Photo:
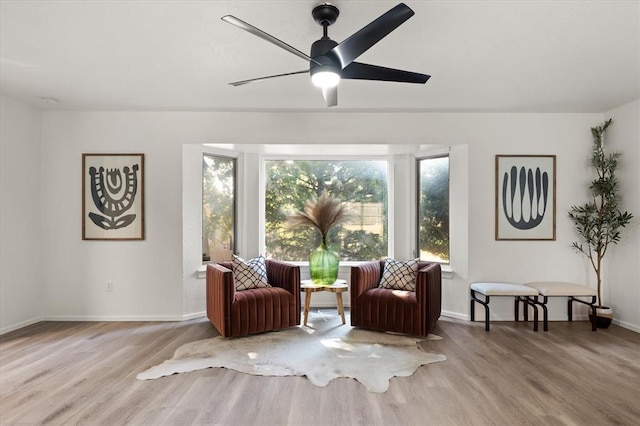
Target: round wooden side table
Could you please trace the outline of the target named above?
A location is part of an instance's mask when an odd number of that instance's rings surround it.
[[[332,285],[326,286],[316,285],[310,280],[301,280],[301,291],[305,293],[304,318],[304,323],[305,327],[307,324],[310,302],[312,293],[326,291],[335,293],[338,311],[340,313],[343,325],[346,324],[343,302],[342,293],[348,290],[348,285],[346,284],[346,280],[338,279]]]

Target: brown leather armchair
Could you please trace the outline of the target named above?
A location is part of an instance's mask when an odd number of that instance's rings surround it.
[[[270,287],[236,291],[231,262],[224,262],[207,265],[206,278],[207,316],[214,326],[223,337],[241,336],[275,330],[300,324],[301,307],[300,302],[300,271],[298,266],[274,260],[265,259],[268,280]]]
[[[351,268],[350,308],[351,318],[351,325],[381,331],[390,331],[419,336],[427,336],[436,324],[441,312],[441,268],[439,263],[419,262],[415,292],[387,289],[378,287],[384,268],[385,260],[360,264]]]

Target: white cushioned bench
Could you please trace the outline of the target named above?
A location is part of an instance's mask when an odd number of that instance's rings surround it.
[[[485,330],[489,332],[490,314],[489,305],[491,297],[514,297],[514,313],[515,321],[519,321],[519,303],[524,303],[524,320],[528,322],[528,311],[527,306],[532,306],[534,310],[534,331],[538,331],[538,313],[537,306],[542,304],[537,302],[538,290],[521,284],[501,282],[475,282],[470,285],[470,308],[471,320],[473,321],[475,317],[475,302],[479,303],[485,307]],[[482,295],[484,299],[478,298],[478,294]]]
[[[543,325],[544,331],[548,331],[548,320],[547,303],[549,297],[568,297],[567,309],[568,321],[572,321],[572,304],[574,301],[589,306],[594,317],[596,313],[596,290],[579,284],[564,282],[527,282],[525,285],[538,291],[540,296],[542,296],[542,303],[536,298],[535,303],[543,308]],[[592,301],[588,302],[577,298],[580,297],[590,297]],[[592,324],[592,331],[596,331],[596,324],[594,320]]]

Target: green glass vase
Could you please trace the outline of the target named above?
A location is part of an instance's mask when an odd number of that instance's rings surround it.
[[[315,285],[330,286],[337,280],[339,264],[339,258],[338,254],[327,247],[326,241],[326,237],[323,237],[321,245],[317,249],[310,253],[309,260],[309,267],[311,279]]]

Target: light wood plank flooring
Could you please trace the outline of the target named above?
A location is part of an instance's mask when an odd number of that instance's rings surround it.
[[[640,425],[640,334],[618,327],[592,332],[587,322],[551,322],[549,332],[534,333],[526,323],[494,322],[490,333],[484,332],[484,324],[441,318],[434,331],[444,340],[421,342],[424,350],[445,354],[449,360],[421,367],[412,377],[392,379],[389,391],[383,394],[367,393],[363,386],[351,379],[336,379],[325,388],[316,387],[302,377],[256,377],[218,368],[177,375],[150,381],[137,381],[136,374],[171,357],[175,349],[184,343],[216,336],[215,330],[206,319],[165,323],[143,322],[43,322],[0,337],[0,424],[79,424],[112,425],[132,424],[311,425],[377,425]]]

